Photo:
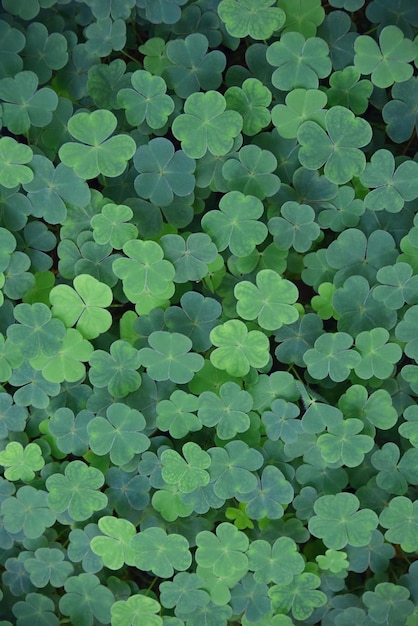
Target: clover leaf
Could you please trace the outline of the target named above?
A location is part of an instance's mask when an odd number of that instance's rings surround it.
[[[42,370],[42,375],[40,384],[40,388],[45,387],[45,380],[52,383],[60,383],[64,381],[70,382],[74,382],[82,378],[85,373],[85,367],[83,363],[88,360],[93,350],[92,344],[85,339],[78,330],[71,328],[66,330],[61,349],[53,356],[42,353],[31,359],[29,365],[36,370]],[[29,369],[25,368],[23,376],[29,378],[25,382],[33,381],[29,373]],[[42,383],[43,376],[44,382]]]
[[[372,290],[370,290],[368,281],[362,276],[355,275],[348,278],[341,287],[335,290],[332,299],[332,305],[338,316],[338,329],[344,332],[348,332],[353,336],[360,332],[369,330],[375,327],[379,327],[392,328],[396,322],[396,315],[393,310],[387,309],[374,299]]]
[[[166,94],[167,86],[163,78],[159,76],[156,76],[145,70],[137,70],[131,75],[130,79],[133,89],[129,88],[120,89],[117,94],[117,102],[125,111],[126,119],[131,126],[139,126],[145,120],[149,127],[153,129],[158,129],[163,127],[166,123],[169,116],[174,111],[174,103],[171,97]]]
[[[218,251],[216,246],[211,240],[209,236],[204,233],[193,233],[188,236],[186,241],[179,235],[170,234],[162,236],[160,241],[167,259],[172,262],[176,270],[174,281],[180,283],[184,283],[190,280],[199,281],[207,275],[208,271],[208,267],[217,257]]]
[[[243,617],[254,620],[264,617],[271,610],[271,603],[268,597],[268,587],[264,583],[260,583],[255,580],[252,573],[247,573],[232,590],[231,597],[231,605],[235,613],[243,613]]]
[[[159,602],[153,598],[138,594],[136,594],[124,600],[117,600],[111,607],[111,620],[112,626],[141,626],[141,624],[146,618],[148,626],[162,626],[163,622],[161,617],[155,614],[162,610]]]
[[[369,436],[364,434],[360,434],[364,427],[363,421],[353,418],[351,419],[343,420],[335,424],[328,424],[327,429],[327,433],[323,434],[318,437],[318,446],[322,457],[327,464],[334,464],[345,465],[349,467],[356,467],[360,465],[364,459],[365,454],[373,448],[374,444],[374,440]]]
[[[302,147],[299,152],[299,158],[302,165],[309,169],[317,169],[325,165],[324,171],[327,178],[332,182],[339,184],[347,183],[355,176],[359,176],[364,171],[366,164],[365,154],[359,149],[368,144],[372,135],[372,129],[367,121],[354,115],[349,109],[336,105],[327,111],[325,118],[325,130],[314,121],[303,122],[298,131],[297,137]]]
[[[237,299],[237,312],[243,319],[252,320],[257,318],[260,326],[267,330],[276,330],[285,324],[290,324],[296,321],[299,316],[297,309],[293,306],[299,296],[297,287],[291,282],[283,278],[273,271],[268,269],[259,271],[256,277],[256,286],[248,281],[241,281],[234,287],[234,294]]]
[[[418,196],[418,184],[415,182],[418,174],[418,164],[413,161],[409,161],[402,163],[395,169],[395,161],[392,153],[385,149],[382,149],[377,151],[372,155],[370,163],[367,163],[364,171],[359,178],[362,184],[372,189],[364,199],[365,206],[370,209],[375,211],[384,209],[390,212],[397,213],[403,208],[405,201],[410,201],[415,200]]]
[[[126,74],[126,63],[121,59],[115,59],[108,64],[101,64],[93,65],[88,69],[87,88],[88,94],[92,97],[97,107],[101,109],[113,109],[120,108],[118,101],[118,92],[127,89],[130,85],[131,74]],[[103,2],[100,6],[105,6]]]
[[[65,143],[59,148],[59,157],[64,164],[73,169],[78,176],[85,180],[97,177],[100,173],[109,177],[116,177],[122,174],[126,168],[127,162],[134,154],[136,149],[135,141],[127,135],[118,135],[111,137],[117,125],[117,117],[111,112],[101,108],[90,113],[80,112],[70,118],[68,122],[68,131],[76,141]]]
[[[403,319],[398,324],[395,331],[396,337],[402,341],[407,342],[404,351],[406,355],[414,359],[418,359],[418,350],[417,352],[418,345],[415,324],[415,319],[418,314],[418,306],[415,305],[407,309]]]
[[[417,548],[417,534],[416,530],[418,522],[418,508],[417,503],[404,496],[397,496],[390,501],[388,506],[383,509],[379,517],[379,523],[383,528],[388,529],[385,533],[385,538],[390,542],[400,545],[405,552],[414,552]]]
[[[22,51],[25,46],[26,39],[24,34],[19,30],[10,26],[10,24],[3,20],[0,20],[0,36],[2,43],[2,50],[0,62],[0,77],[14,76],[22,70],[23,66],[23,62],[21,57],[18,53]],[[14,4],[9,2],[9,4],[13,5]]]
[[[182,493],[189,493],[200,487],[206,486],[211,478],[206,470],[210,465],[211,459],[208,453],[203,450],[199,445],[193,442],[187,442],[182,448],[184,459],[174,450],[164,450],[161,456],[162,470],[162,477],[167,484],[172,485],[177,485]]]
[[[123,251],[129,258],[118,258],[112,263],[113,272],[122,279],[124,292],[131,301],[137,304],[140,311],[146,313],[160,301],[170,297],[174,291],[173,279],[175,272],[174,266],[168,261],[163,258],[163,251],[160,245],[154,241],[137,239],[126,242],[123,247]]]
[[[196,539],[197,549],[195,557],[198,565],[208,568],[212,568],[213,573],[217,576],[228,574],[232,571],[237,571],[245,573],[248,571],[248,558],[245,553],[249,544],[247,536],[233,525],[224,521],[216,527],[216,534],[209,531],[202,531],[197,534]]]
[[[408,263],[400,262],[394,265],[381,267],[377,272],[376,277],[380,285],[376,286],[373,293],[374,298],[378,301],[383,303],[387,308],[396,310],[401,308],[406,302],[409,304],[416,304],[416,290],[418,286],[418,280],[416,276],[413,276],[413,269]]]
[[[318,498],[313,506],[315,514],[308,522],[309,531],[315,536],[321,538],[328,548],[339,550],[347,545],[358,546],[366,545],[369,541],[372,533],[377,528],[378,518],[375,512],[369,509],[359,509],[360,501],[353,493],[345,492],[332,495],[325,495]]]
[[[110,394],[116,398],[121,398],[138,389],[141,384],[141,378],[138,372],[141,363],[138,355],[138,351],[128,343],[121,340],[116,340],[110,347],[110,351],[98,350],[93,352],[89,359],[90,368],[89,373],[90,380],[94,386],[100,388],[107,387]]]
[[[223,196],[219,204],[219,211],[210,211],[202,217],[202,227],[214,241],[219,251],[224,251],[228,246],[232,254],[239,257],[248,256],[259,243],[263,242],[267,235],[267,227],[261,221],[257,221],[263,213],[263,206],[261,200],[253,196],[248,196],[239,191],[230,191]]]
[[[295,2],[292,0],[280,0],[280,7],[286,12],[286,20],[285,27],[283,32],[300,32],[306,37],[311,37],[315,35],[317,28],[323,21],[325,16],[325,12],[321,4],[320,0],[310,1],[312,0],[298,0]]]
[[[231,439],[235,437],[237,433],[244,432],[250,428],[250,420],[248,414],[252,408],[253,402],[251,395],[246,391],[242,390],[236,383],[230,381],[221,385],[219,392],[219,396],[211,391],[205,391],[200,394],[198,404],[198,417],[205,426],[212,427],[216,425],[216,429],[218,437],[223,440]]]
[[[25,569],[29,572],[32,583],[38,588],[46,587],[48,583],[55,587],[62,587],[67,579],[73,572],[73,568],[72,564],[64,560],[65,555],[62,550],[55,548],[41,547],[36,550],[33,557],[28,558],[25,562]]]
[[[85,181],[75,174],[73,170],[61,163],[55,169],[48,159],[36,154],[31,161],[30,166],[34,173],[33,181],[24,182],[24,188],[28,192],[27,196],[33,205],[32,214],[37,217],[41,217],[51,224],[61,223],[65,218],[67,213],[66,202],[82,207],[86,206],[90,199],[90,191]]]
[[[18,73],[13,77],[9,77],[0,79],[0,98],[3,102],[2,107],[2,112],[3,123],[8,129],[12,133],[17,135],[26,133],[31,126],[40,127],[46,127],[51,121],[53,116],[52,113],[57,107],[58,103],[58,97],[54,90],[47,87],[37,90],[39,82],[38,75],[31,71],[23,71]]]
[[[401,143],[408,140],[418,128],[418,113],[415,108],[415,104],[418,96],[418,77],[411,77],[408,81],[394,83],[392,90],[392,99],[385,104],[382,111],[382,116],[386,126],[386,133],[395,143]]]
[[[286,442],[294,441],[297,437],[301,426],[300,421],[295,419],[299,416],[300,411],[296,404],[289,402],[281,398],[274,400],[271,404],[271,411],[266,411],[262,413],[262,421],[266,428],[266,432],[268,436],[272,441],[276,441],[280,439]],[[305,412],[304,419],[307,414]]]
[[[168,206],[173,200],[175,195],[183,197],[193,192],[195,181],[193,174],[196,162],[181,150],[176,152],[172,143],[167,138],[157,137],[145,145],[140,146],[137,150],[134,157],[134,165],[139,174],[135,179],[134,186],[139,196],[149,200],[154,204],[161,206]]]
[[[148,439],[142,432],[145,427],[145,419],[142,414],[138,411],[120,403],[114,403],[106,410],[106,418],[99,416],[95,417],[88,423],[87,428],[90,446],[94,453],[100,456],[110,453],[110,460],[116,465],[124,465],[130,461],[135,455],[145,450],[149,447],[150,443]]]
[[[67,64],[69,57],[67,49],[68,43],[65,37],[61,33],[55,32],[49,34],[45,25],[39,22],[33,22],[28,25],[26,33],[26,43],[23,52],[25,59],[25,68],[34,72],[38,77],[42,84],[48,82],[52,75],[52,70],[58,70],[62,68]]]
[[[103,509],[107,503],[107,496],[98,490],[104,484],[104,477],[101,471],[93,467],[86,465],[83,461],[76,460],[69,463],[65,468],[64,474],[55,473],[49,476],[46,481],[46,485],[48,492],[48,503],[52,511],[59,513],[68,512],[69,516],[75,521],[82,521],[87,519],[91,516],[93,512]]]
[[[408,620],[408,618],[414,611],[414,605],[412,601],[408,599],[411,596],[409,590],[399,585],[389,582],[384,582],[378,584],[373,591],[366,591],[363,595],[362,599],[365,605],[368,609],[368,614],[373,621],[383,623],[382,620],[399,624]]]
[[[186,100],[184,107],[184,114],[177,116],[172,125],[172,131],[175,138],[181,141],[182,150],[190,157],[196,159],[202,158],[208,151],[215,156],[221,156],[227,154],[233,146],[234,140],[239,134],[242,128],[243,120],[238,112],[231,110],[226,110],[226,101],[224,96],[218,92],[210,90],[204,93],[193,93]]]
[[[58,383],[47,381],[40,370],[38,371],[26,361],[18,367],[13,372],[9,378],[10,384],[15,385],[17,389],[13,397],[15,403],[19,406],[27,406],[31,405],[37,408],[43,409],[47,407],[51,398],[59,394],[60,390],[60,386]],[[82,377],[78,375],[77,379]]]
[[[312,614],[315,608],[323,606],[326,602],[326,596],[324,592],[316,590],[320,583],[320,577],[312,573],[305,572],[295,576],[291,584],[283,584],[275,585],[269,589],[269,597],[271,598],[273,607],[276,611],[285,612],[292,611],[292,614],[295,619],[304,621]]]
[[[211,345],[209,337],[211,331],[217,324],[222,311],[220,303],[213,298],[205,297],[200,293],[192,291],[184,294],[180,299],[180,303],[181,307],[170,307],[165,311],[164,318],[166,326],[169,331],[176,331],[188,337],[192,340],[194,350],[198,352],[202,352],[208,349]]]
[[[313,241],[319,237],[320,233],[320,229],[315,221],[315,213],[311,206],[307,204],[302,205],[292,201],[288,201],[283,204],[280,210],[282,217],[274,217],[269,220],[268,225],[269,230],[273,237],[275,243],[279,248],[286,249],[292,247],[298,252],[306,252],[311,246]]]
[[[272,121],[281,136],[288,139],[296,138],[298,129],[303,122],[307,120],[311,120],[323,125],[325,113],[324,108],[327,103],[327,95],[322,91],[315,89],[300,89],[290,90],[285,99],[285,104],[278,104],[273,107],[272,112]]]
[[[230,159],[226,160],[222,168],[222,174],[227,182],[228,189],[231,191],[235,190],[240,191],[246,195],[252,195],[262,200],[266,197],[273,196],[278,190],[280,186],[280,179],[273,173],[277,166],[277,161],[273,154],[254,145],[250,145],[242,147],[238,154],[239,160],[235,159]]]
[[[320,568],[324,571],[328,570],[333,573],[337,573],[342,572],[349,567],[349,562],[347,559],[347,553],[329,549],[325,551],[325,555],[319,555],[315,558]]]
[[[174,24],[179,21],[181,14],[180,6],[186,4],[187,0],[137,0],[137,6],[145,10],[145,17],[152,24]]]
[[[187,539],[183,536],[175,533],[167,534],[162,528],[154,527],[144,529],[144,530],[132,537],[130,544],[135,553],[135,566],[144,571],[151,571],[157,576],[161,578],[172,578],[174,570],[183,571],[188,569],[192,560]]]
[[[33,156],[33,152],[29,146],[19,143],[13,138],[4,136],[0,138],[0,184],[9,189],[11,189],[22,183],[28,183],[32,180],[34,176],[33,172],[26,164],[32,160]]]
[[[325,41],[317,37],[310,37],[306,39],[300,32],[286,32],[276,41],[268,47],[266,57],[269,64],[276,68],[273,73],[272,78],[273,85],[283,91],[290,91],[297,88],[310,89],[317,89],[319,85],[319,79],[327,77],[331,71],[331,62],[329,58],[329,48]]]
[[[105,566],[113,570],[119,570],[125,563],[133,566],[135,554],[130,544],[130,540],[136,533],[135,526],[126,519],[120,519],[109,516],[104,516],[99,519],[98,526],[104,536],[97,535],[92,538],[90,544],[92,552],[101,557]]]
[[[128,241],[136,239],[138,231],[135,225],[129,222],[133,216],[132,210],[126,205],[118,205],[109,203],[102,206],[101,213],[93,216],[91,220],[91,224],[93,228],[93,236],[95,241],[102,245],[110,243],[113,248],[120,250]]]
[[[263,462],[263,456],[258,450],[249,448],[247,444],[242,441],[234,440],[226,444],[224,448],[212,448],[208,450],[212,460],[209,471],[211,478],[214,482],[214,490],[217,497],[226,499],[234,497],[238,494],[245,494],[250,492],[256,488],[258,483],[257,478],[252,472],[260,468]]]
[[[85,338],[91,339],[108,330],[111,324],[111,314],[105,308],[111,304],[113,297],[110,287],[87,274],[80,274],[73,279],[74,289],[66,285],[58,285],[52,289],[49,296],[52,307],[53,316],[63,321],[67,328],[75,326]]]
[[[397,421],[398,417],[396,410],[393,405],[390,394],[384,389],[380,389],[368,395],[367,389],[360,385],[352,385],[341,397],[338,403],[339,407],[346,417],[358,418],[367,421],[374,426],[384,430],[392,428]]]
[[[87,425],[94,417],[94,413],[85,409],[80,411],[75,417],[72,410],[67,407],[60,407],[54,413],[48,423],[48,432],[53,436],[60,451],[67,454],[72,454],[80,456],[87,452],[89,445],[89,441],[87,429]]]
[[[270,38],[274,31],[279,30],[285,23],[286,16],[283,10],[276,7],[271,6],[275,3],[271,0],[262,0],[261,3],[256,0],[222,0],[218,7],[218,14],[225,24],[226,28],[230,35],[241,38],[249,36],[256,40],[264,40]]]
[[[110,610],[115,600],[113,593],[105,586],[101,584],[98,577],[89,573],[82,573],[77,576],[72,576],[67,579],[64,584],[65,594],[60,597],[59,604],[59,609],[62,614],[70,617],[71,622],[79,624],[81,626],[93,626],[95,620],[104,623],[109,623],[111,618]]]
[[[92,552],[90,545],[93,537],[101,534],[97,524],[90,523],[83,527],[83,530],[76,528],[69,533],[69,541],[67,549],[67,553],[70,560],[74,563],[81,563],[84,572],[91,574],[97,573],[102,569],[103,565],[102,559]]]
[[[321,380],[328,376],[337,383],[347,379],[351,370],[360,363],[361,359],[360,355],[356,352],[350,349],[353,343],[353,339],[348,333],[342,332],[335,333],[327,333],[320,336],[314,343],[314,347],[306,351],[302,358],[308,367],[308,372],[316,379]]]
[[[86,38],[85,48],[92,56],[108,56],[113,50],[117,51],[123,49],[126,43],[126,23],[121,19],[117,19],[113,20],[109,17],[99,18],[88,25],[84,30],[84,34]]]
[[[167,66],[163,72],[163,76],[167,81],[168,86],[173,89],[178,96],[184,99],[188,98],[193,92],[216,90],[222,82],[222,73],[225,69],[226,59],[224,53],[219,50],[213,50],[208,53],[209,42],[206,36],[199,32],[188,35],[183,39],[170,40],[167,44],[166,53],[171,65]]]
[[[65,327],[61,320],[57,319],[51,319],[51,311],[45,304],[39,303],[35,303],[32,305],[23,303],[17,305],[14,310],[15,320],[20,323],[10,325],[7,330],[7,335],[14,345],[18,346],[24,357],[30,359],[35,357],[42,352],[45,354],[53,356],[59,352],[65,335]]]
[[[202,355],[194,353],[189,354],[192,347],[192,342],[188,337],[176,332],[170,333],[166,331],[154,331],[148,338],[149,347],[142,348],[139,352],[139,357],[142,364],[147,368],[147,372],[150,377],[157,381],[170,380],[180,384],[188,382],[193,378],[195,372],[199,371],[203,367],[204,361]]]
[[[18,601],[13,607],[13,613],[17,620],[18,626],[29,626],[32,621],[33,624],[33,617],[37,615],[42,616],[42,623],[46,626],[58,626],[59,622],[55,614],[54,616],[55,605],[51,598],[33,592],[31,593],[26,593],[25,600]],[[4,622],[5,626],[9,626],[10,622]]]
[[[289,537],[280,537],[271,545],[267,541],[260,539],[251,542],[247,554],[249,561],[249,569],[254,572],[255,581],[267,583],[273,582],[279,584],[289,584],[293,581],[295,576],[299,575],[304,569],[303,557],[298,553],[295,541]]]
[[[372,83],[368,80],[359,80],[361,73],[355,66],[347,66],[343,70],[334,72],[329,78],[330,87],[326,92],[329,105],[334,106],[339,105],[344,106],[350,109],[357,115],[361,115],[366,111],[373,88]]]
[[[365,75],[371,74],[371,79],[374,85],[381,88],[389,87],[394,83],[399,83],[409,80],[413,74],[413,68],[409,62],[416,58],[416,50],[413,42],[405,38],[401,29],[393,24],[383,28],[379,36],[379,44],[371,37],[367,35],[357,37],[354,44],[355,53],[354,64],[361,73]]]
[[[343,231],[329,246],[325,254],[325,260],[333,268],[337,270],[333,282],[338,287],[342,285],[347,277],[357,275],[365,277],[370,284],[374,284],[377,272],[381,267],[394,263],[397,256],[394,239],[388,232],[380,230],[373,231],[368,238],[360,229],[349,228]]]
[[[42,536],[46,528],[52,527],[56,520],[56,515],[48,508],[47,493],[28,485],[19,488],[15,496],[7,497],[1,502],[1,512],[5,529],[11,533],[16,534],[22,530],[25,536],[31,539],[35,539]]]
[[[369,331],[364,331],[358,334],[355,341],[355,346],[359,350],[362,357],[361,361],[355,368],[356,375],[363,379],[369,379],[375,377],[381,380],[390,377],[393,371],[393,366],[402,358],[402,351],[399,345],[392,343],[387,343],[389,337],[389,333],[385,328],[374,328]]]
[[[201,422],[195,413],[198,408],[198,399],[195,395],[187,393],[177,388],[171,395],[169,399],[165,399],[160,401],[157,406],[157,420],[156,418],[157,427],[162,431],[169,431],[170,435],[176,439],[180,439],[186,436],[190,432],[194,432],[200,430],[202,426]]]
[[[278,519],[282,517],[287,504],[291,502],[294,495],[294,491],[291,485],[286,479],[283,473],[276,466],[265,466],[259,484],[255,490],[243,495],[237,495],[237,499],[241,501],[247,502],[245,511],[250,518],[259,520],[264,518],[273,519]]]
[[[15,481],[31,482],[35,476],[35,472],[41,469],[45,464],[41,449],[37,443],[29,443],[24,447],[17,441],[12,441],[7,444],[4,450],[0,451],[0,464],[5,467],[4,475],[8,480]]]
[[[3,392],[0,396],[0,439],[5,439],[8,437],[8,433],[13,432],[20,432],[25,430],[27,419],[27,411],[22,407],[20,407],[13,402],[13,398],[7,393]]]
[[[241,87],[233,86],[227,89],[224,95],[227,109],[236,111],[243,117],[243,126],[242,131],[245,135],[254,136],[270,124],[271,114],[268,108],[272,99],[271,91],[262,82],[256,78],[248,78],[243,82]]]
[[[174,576],[173,581],[164,581],[160,586],[160,597],[162,605],[167,608],[171,608],[175,607],[175,614],[181,615],[185,618],[191,614],[198,608],[205,606],[209,603],[210,597],[207,591],[201,589],[205,582],[195,573],[180,572]]]
[[[254,330],[248,331],[247,326],[239,320],[228,320],[228,321],[214,328],[210,334],[210,340],[216,347],[214,351],[210,353],[210,359],[213,365],[219,369],[226,370],[231,376],[245,376],[249,371],[251,367],[259,368],[263,367],[267,364],[269,356],[269,344],[267,336],[260,331]]]
[[[412,448],[406,451],[400,460],[401,453],[397,445],[391,442],[383,445],[381,449],[375,451],[371,458],[372,464],[378,471],[376,478],[376,484],[390,493],[398,495],[404,495],[408,489],[408,482],[415,482],[416,462],[417,451]]]

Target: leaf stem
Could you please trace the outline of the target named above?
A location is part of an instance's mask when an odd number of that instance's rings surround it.
[[[147,596],[149,592],[150,592],[157,581],[158,579],[157,575],[152,581],[145,593],[144,595]]]

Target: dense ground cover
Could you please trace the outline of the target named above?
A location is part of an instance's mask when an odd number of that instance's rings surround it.
[[[418,217],[417,117],[418,113],[418,5],[413,0],[185,0],[2,0],[0,16],[0,541],[0,626],[93,626],[287,626],[292,624],[417,626],[418,622],[417,552],[418,548]]]

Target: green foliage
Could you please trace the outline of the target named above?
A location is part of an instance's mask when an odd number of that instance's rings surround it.
[[[234,294],[237,299],[237,312],[243,319],[250,320],[257,319],[260,326],[267,330],[276,330],[284,324],[290,324],[296,321],[299,316],[297,309],[293,306],[298,297],[298,291],[294,284],[282,278],[272,270],[265,269],[259,272],[256,279],[257,287],[250,282],[246,281],[239,282],[234,289]]]
[[[51,510],[57,513],[67,512],[71,520],[81,521],[89,518],[93,512],[104,508],[107,503],[107,496],[98,490],[103,484],[104,478],[102,472],[95,468],[87,465],[81,461],[77,460],[69,463],[65,468],[64,474],[56,473],[48,477],[46,481],[46,485],[48,492],[48,502]]]
[[[68,120],[68,131],[76,141],[63,144],[59,151],[59,157],[63,163],[74,170],[76,174],[85,180],[94,178],[101,174],[111,177],[117,177],[124,172],[127,162],[134,154],[136,146],[132,138],[127,135],[119,135],[109,138],[113,133],[117,125],[117,117],[110,111],[99,109],[90,113],[82,111]]]
[[[212,239],[217,247],[218,251],[222,251],[228,248],[232,254],[238,257],[248,256],[267,236],[267,228],[263,222],[257,221],[263,213],[263,206],[261,201],[253,195],[246,195],[240,191],[230,191],[223,196],[219,205],[219,211],[210,211],[203,216],[202,226]]]
[[[272,35],[274,31],[279,30],[284,24],[286,16],[283,10],[273,6],[272,0],[264,0],[260,3],[255,0],[222,0],[218,8],[218,12],[228,31],[232,36],[241,38],[250,35],[254,40],[267,39]]]
[[[116,465],[125,465],[138,453],[142,452],[149,447],[149,440],[142,432],[145,426],[145,420],[142,414],[138,411],[120,403],[114,403],[106,410],[106,418],[98,416],[93,418],[87,425],[87,429],[90,447],[94,453],[100,456],[110,453],[110,460]]]
[[[215,156],[221,156],[227,154],[231,149],[235,138],[240,133],[243,123],[242,117],[238,112],[231,110],[226,111],[226,99],[218,92],[211,90],[204,93],[193,93],[186,100],[184,106],[184,114],[179,115],[172,124],[172,131],[176,139],[180,140],[183,151],[190,157],[196,159],[202,158],[208,151]]]
[[[368,122],[360,118],[356,118],[350,110],[335,104],[325,115],[325,125],[326,131],[315,121],[306,121],[299,128],[297,135],[298,140],[302,146],[299,152],[299,159],[304,167],[315,170],[324,165],[324,172],[328,180],[340,185],[348,182],[355,176],[360,176],[365,169],[366,163],[364,153],[359,149],[369,143],[372,135],[372,130]]]
[[[272,76],[272,82],[275,87],[284,91],[290,91],[297,88],[310,89],[317,89],[319,85],[319,79],[327,77],[331,70],[331,62],[329,58],[329,48],[325,41],[317,37],[310,37],[306,39],[300,32],[287,32],[282,35],[280,39],[269,46],[266,56],[268,63],[276,68]]]
[[[194,373],[200,370],[203,366],[204,360],[201,355],[193,353],[189,354],[192,347],[192,341],[187,337],[179,333],[171,333],[164,331],[154,331],[148,338],[149,347],[142,348],[139,352],[139,357],[141,362],[147,369],[148,375],[155,380],[160,381],[171,380],[176,383],[185,383],[190,381],[193,377]]]
[[[210,334],[210,340],[216,348],[210,355],[210,359],[213,365],[218,369],[225,370],[232,376],[244,376],[249,372],[250,367],[261,368],[265,366],[268,362],[269,357],[268,348],[269,348],[267,336],[260,331],[254,330],[248,332],[247,326],[239,320],[228,320],[227,322],[214,328]]]
[[[139,174],[135,180],[135,188],[139,196],[149,200],[154,204],[161,206],[167,206],[171,204],[175,195],[183,197],[191,193],[194,188],[194,179],[193,174],[195,167],[195,162],[182,151],[174,152],[173,144],[165,138],[155,138],[146,145],[140,146],[135,153],[134,165]]]
[[[381,88],[389,87],[394,83],[401,83],[411,78],[414,68],[408,63],[416,58],[416,50],[413,42],[405,38],[401,29],[394,25],[389,25],[382,29],[379,36],[379,44],[371,37],[367,35],[357,37],[354,46],[355,50],[354,65],[364,75],[371,75],[371,79],[374,85]]]
[[[138,126],[145,120],[148,126],[152,129],[157,129],[163,127],[166,123],[169,116],[174,109],[174,103],[171,97],[166,94],[167,87],[163,79],[159,76],[154,76],[150,73],[144,70],[136,70],[130,78],[133,89],[129,88],[120,89],[117,93],[117,99],[119,106],[125,109],[127,122],[132,126]]]
[[[0,15],[0,502],[0,625],[225,626],[287,626],[294,624],[413,626],[418,598],[414,554],[417,550],[418,418],[418,358],[417,77],[418,11],[414,0],[277,0],[2,0]]]
[[[309,528],[313,535],[321,538],[327,547],[339,550],[347,545],[358,546],[367,545],[372,531],[376,528],[378,520],[375,512],[366,508],[359,511],[359,499],[353,494],[344,492],[334,495],[324,495],[317,499],[314,506],[315,515],[309,521]]]

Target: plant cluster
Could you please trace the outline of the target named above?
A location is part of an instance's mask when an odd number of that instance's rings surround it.
[[[0,19],[0,507],[0,626],[101,626],[290,626],[294,624],[410,626],[418,625],[418,216],[418,76],[418,6],[415,0],[297,0],[2,0]]]

